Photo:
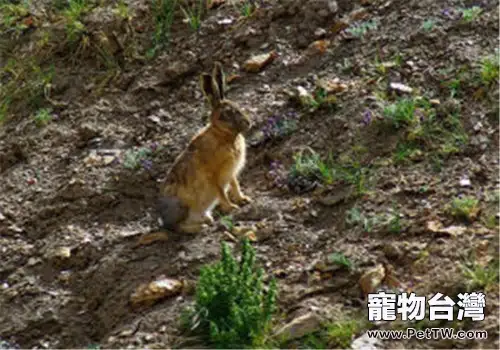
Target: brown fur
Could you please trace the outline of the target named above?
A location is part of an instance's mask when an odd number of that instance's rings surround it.
[[[202,74],[200,80],[202,90],[211,105],[210,123],[194,136],[188,146],[177,158],[169,171],[161,192],[161,197],[158,204],[158,209],[161,220],[160,224],[166,228],[188,232],[198,232],[207,224],[213,223],[211,211],[215,205],[219,204],[222,211],[227,212],[239,208],[237,204],[248,204],[252,200],[241,192],[237,177],[245,164],[246,146],[244,137],[242,133],[250,129],[251,125],[250,119],[236,103],[225,99],[225,80],[221,65],[216,62],[212,75]]]

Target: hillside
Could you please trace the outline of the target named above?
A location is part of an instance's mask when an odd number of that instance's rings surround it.
[[[201,266],[218,261],[223,240],[237,253],[241,236],[249,237],[267,277],[275,276],[279,290],[274,327],[278,329],[307,312],[323,319],[309,335],[278,344],[286,348],[347,348],[368,329],[395,329],[441,327],[489,331],[487,340],[389,340],[372,343],[375,348],[499,348],[499,92],[499,2],[491,0],[342,0],[208,1],[209,8],[198,7],[199,1],[179,1],[172,14],[167,0],[74,0],[0,1],[0,269],[0,347],[29,348],[175,348],[207,346],[178,327],[182,311],[193,302],[193,287],[145,306],[132,306],[130,300],[141,285],[163,278],[184,281],[184,286],[196,283]],[[247,134],[247,163],[240,180],[243,192],[254,201],[227,216],[215,215],[217,223],[197,235],[175,235],[148,243],[140,238],[159,230],[154,209],[158,188],[175,158],[208,120],[209,109],[199,86],[199,75],[211,70],[214,62],[221,62],[227,75],[228,96],[248,112],[254,124]],[[368,322],[366,293],[382,287],[427,296],[440,292],[455,300],[458,293],[482,291],[486,296],[485,320]]]

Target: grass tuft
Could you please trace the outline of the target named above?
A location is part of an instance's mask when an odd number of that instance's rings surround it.
[[[152,11],[154,22],[153,47],[148,52],[148,57],[154,57],[158,51],[164,48],[170,42],[171,29],[174,18],[175,11],[177,7],[178,1],[176,0],[152,0]]]
[[[200,27],[202,22],[202,18],[206,11],[206,0],[199,0],[196,2],[194,2],[193,6],[182,6],[180,7],[188,24],[193,31],[198,31]],[[185,0],[185,5],[187,5],[187,1]]]

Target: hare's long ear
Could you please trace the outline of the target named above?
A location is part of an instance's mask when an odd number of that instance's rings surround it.
[[[223,70],[222,65],[220,62],[216,62],[215,61],[212,75],[214,80],[217,84],[221,98],[222,99],[226,98],[225,97],[226,86],[225,83],[225,75]]]
[[[212,107],[218,106],[221,100],[219,88],[218,88],[217,84],[209,74],[203,73],[200,77],[200,81],[201,89],[203,93],[209,102]]]

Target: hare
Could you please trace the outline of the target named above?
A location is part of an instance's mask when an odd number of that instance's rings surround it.
[[[159,216],[158,222],[162,228],[189,233],[195,233],[215,222],[210,212],[218,203],[223,212],[227,213],[243,204],[251,203],[252,199],[242,193],[237,177],[245,165],[246,151],[245,139],[242,133],[246,132],[251,128],[252,124],[248,116],[236,103],[225,98],[225,76],[220,63],[215,63],[212,74],[202,73],[200,77],[201,88],[211,107],[210,122],[192,138],[186,149],[177,157],[169,171],[160,193],[160,197],[157,204],[157,209]]]

